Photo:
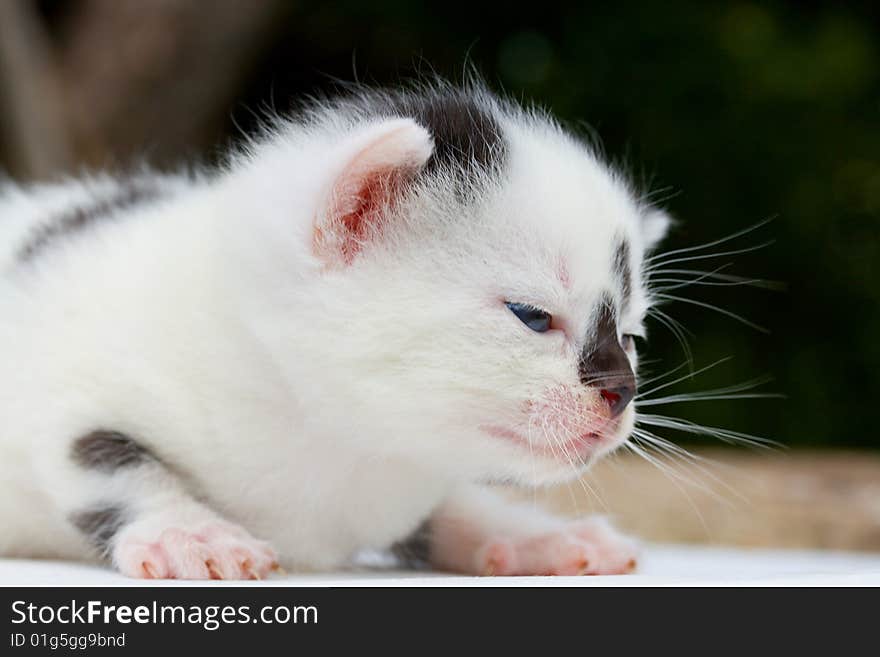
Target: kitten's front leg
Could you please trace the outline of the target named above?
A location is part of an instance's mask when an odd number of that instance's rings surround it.
[[[529,505],[511,504],[487,488],[468,487],[459,491],[442,506],[430,520],[428,530],[428,558],[432,566],[438,569],[477,575],[580,575],[625,574],[635,569],[639,554],[638,545],[618,532],[602,517],[569,520],[555,517]]]
[[[98,430],[73,441],[66,470],[71,486],[59,501],[68,519],[124,575],[139,578],[218,579],[255,579],[264,577],[277,566],[276,554],[266,543],[255,538],[242,528],[224,519],[189,494],[178,477],[155,456],[130,437],[119,432]]]

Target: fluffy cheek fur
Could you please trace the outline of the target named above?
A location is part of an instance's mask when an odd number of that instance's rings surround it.
[[[540,335],[529,330],[509,310],[487,277],[463,276],[450,257],[430,265],[422,261],[411,267],[406,257],[400,257],[391,277],[387,258],[374,268],[367,260],[338,276],[338,288],[324,297],[350,300],[345,316],[361,330],[355,340],[371,347],[362,349],[355,344],[340,345],[340,353],[352,358],[344,368],[352,385],[369,380],[372,391],[351,390],[351,404],[374,398],[377,406],[388,407],[387,401],[393,398],[395,411],[375,420],[383,448],[391,453],[403,452],[460,472],[466,468],[472,476],[485,479],[511,479],[536,485],[571,478],[627,435],[633,423],[630,409],[613,423],[608,423],[607,408],[596,391],[578,382],[577,350],[560,330]],[[384,308],[407,308],[390,322]],[[343,388],[337,390],[342,405],[346,396]]]

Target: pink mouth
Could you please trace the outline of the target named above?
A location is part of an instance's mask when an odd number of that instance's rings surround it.
[[[560,385],[549,388],[537,399],[526,400],[522,405],[523,420],[528,419],[528,426],[539,428],[533,436],[502,425],[490,424],[479,426],[482,431],[492,436],[520,446],[532,454],[563,461],[570,461],[574,458],[582,460],[592,453],[611,446],[615,443],[620,421],[612,416],[607,398],[598,394],[586,394],[582,388]]]
[[[569,459],[575,456],[581,457],[596,447],[603,439],[603,434],[594,431],[585,433],[560,443],[548,443],[537,444],[518,432],[498,425],[487,425],[479,427],[487,434],[516,444],[527,449],[532,453],[561,460]]]

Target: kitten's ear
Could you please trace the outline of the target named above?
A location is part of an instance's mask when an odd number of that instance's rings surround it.
[[[654,250],[665,237],[674,221],[670,215],[665,211],[660,209],[651,208],[642,216],[641,227],[644,247],[646,251]]]
[[[313,247],[316,254],[329,266],[343,266],[351,264],[364,245],[380,238],[390,211],[416,173],[423,167],[433,152],[433,141],[428,131],[410,119],[389,119],[373,125],[353,136],[345,157],[329,182],[326,198],[319,208],[314,227]]]

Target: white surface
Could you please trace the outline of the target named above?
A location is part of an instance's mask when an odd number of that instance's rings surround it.
[[[400,572],[384,570],[369,570],[347,573],[290,575],[261,582],[218,582],[144,581],[127,579],[105,568],[70,563],[28,560],[0,560],[0,586],[91,586],[171,585],[177,586],[229,585],[276,586],[528,586],[714,586],[721,585],[744,586],[880,586],[880,554],[868,554],[833,552],[730,549],[686,546],[647,546],[638,574],[623,576],[587,577],[509,577],[477,578],[418,572]]]

